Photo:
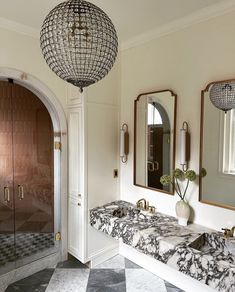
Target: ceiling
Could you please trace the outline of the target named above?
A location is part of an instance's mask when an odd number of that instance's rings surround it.
[[[202,9],[220,3],[228,1],[229,0],[88,0],[104,10],[112,20],[116,28],[120,42],[123,43],[142,34],[158,28],[185,17]],[[0,0],[0,17],[8,19],[34,28],[39,30],[44,19],[51,9],[55,7],[59,3],[64,1],[58,0]]]

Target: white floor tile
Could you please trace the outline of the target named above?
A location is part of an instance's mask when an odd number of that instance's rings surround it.
[[[108,260],[101,264],[94,267],[94,269],[124,269],[125,267],[125,258],[120,255],[118,255]]]
[[[46,292],[76,292],[74,291],[85,292],[86,290],[88,281],[89,273],[89,269],[56,269],[52,277],[46,290]]]
[[[165,285],[163,280],[149,272],[143,269],[127,269],[125,270],[126,278],[126,292],[141,292],[145,291],[152,292],[167,292]]]

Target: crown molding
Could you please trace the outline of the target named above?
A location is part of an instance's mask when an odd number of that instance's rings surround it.
[[[225,0],[225,1],[203,8],[198,11],[187,16],[171,22],[165,25],[160,26],[156,29],[150,31],[139,35],[121,43],[120,46],[120,50],[123,51],[146,43],[150,41],[158,38],[181,30],[195,24],[206,21],[210,19],[230,12],[235,10],[235,0]],[[2,17],[0,17],[0,28],[12,31],[38,39],[40,35],[40,30]]]
[[[40,33],[40,31],[34,28],[17,22],[1,17],[0,18],[0,28],[1,28],[12,31],[17,32],[17,33],[29,36],[33,38],[37,38],[38,40]]]
[[[235,10],[235,0],[225,0],[227,1],[210,6],[204,8],[187,16],[171,22],[165,25],[159,27],[146,33],[141,34],[122,43],[121,46],[121,51],[122,51],[144,44],[150,41],[158,38],[181,30],[195,24],[206,21],[210,19],[230,12]]]

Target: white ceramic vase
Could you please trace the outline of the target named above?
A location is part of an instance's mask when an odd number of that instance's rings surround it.
[[[177,202],[175,207],[176,213],[178,220],[178,224],[183,226],[187,226],[187,224],[190,214],[190,208],[188,204],[188,203],[183,200],[181,200]]]

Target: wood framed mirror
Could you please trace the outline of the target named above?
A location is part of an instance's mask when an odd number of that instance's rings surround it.
[[[134,185],[173,195],[173,185],[163,186],[160,182],[160,177],[165,174],[170,174],[174,168],[175,164],[175,143],[176,121],[177,95],[172,90],[166,89],[167,90],[162,90],[140,94],[135,100],[134,109]]]
[[[199,201],[203,203],[229,209],[235,210],[235,191],[234,193],[235,185],[235,109],[228,110],[226,113],[213,105],[210,99],[210,91],[213,85],[220,83],[226,84],[231,82],[235,82],[235,80],[224,80],[209,83],[204,90],[201,91],[201,115],[200,138],[200,171],[204,168],[208,174],[204,177],[199,176]]]

